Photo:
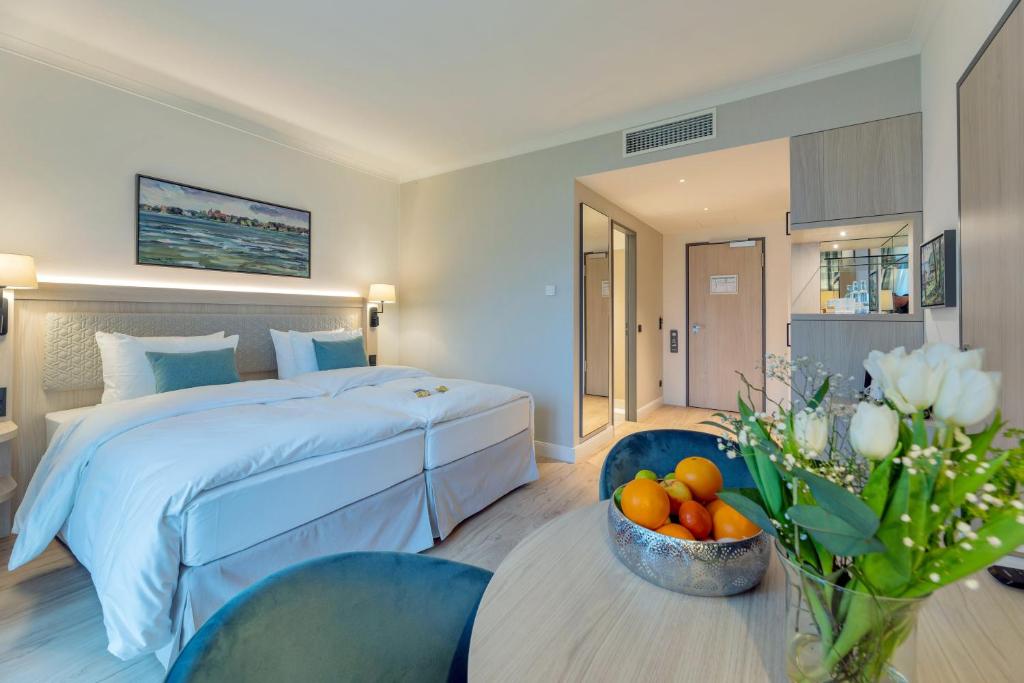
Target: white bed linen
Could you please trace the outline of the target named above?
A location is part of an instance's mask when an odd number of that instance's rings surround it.
[[[283,533],[416,476],[423,470],[424,432],[416,429],[385,440],[340,452],[307,459],[267,471],[206,492],[197,497],[183,514],[183,541],[182,564],[189,566],[204,565]],[[70,537],[75,538],[72,524]]]
[[[405,413],[422,420],[427,427],[481,413],[520,399],[532,400],[529,393],[513,388],[467,380],[435,377],[424,371],[404,366],[378,366],[363,368],[350,368],[303,374],[292,379],[296,382],[322,390],[332,396],[342,396],[362,404]],[[429,396],[420,397],[415,394],[419,388],[432,392]],[[436,389],[447,386],[447,391],[441,392]]]
[[[92,550],[87,564],[100,600],[111,653],[123,660],[164,647],[171,639],[170,607],[181,565],[181,513],[204,491],[286,464],[383,440],[419,426],[416,418],[321,396],[318,390],[287,381],[267,380],[181,390],[103,406],[60,428],[38,467],[14,522],[18,535],[8,566],[13,570],[42,552],[75,510],[73,539]]]
[[[258,581],[295,563],[342,552],[371,551],[419,552],[433,546],[424,475],[420,473],[412,478],[254,546],[207,564],[183,568],[172,608],[174,637],[156,656],[168,668],[190,637],[220,608],[239,593]]]
[[[532,411],[529,399],[520,398],[513,401],[476,414],[432,425],[426,433],[424,467],[427,470],[437,468],[480,451],[530,428]]]
[[[536,480],[538,476],[532,436],[528,430],[523,430],[516,435],[448,464],[425,471],[433,536],[443,539],[461,522],[521,486]]]

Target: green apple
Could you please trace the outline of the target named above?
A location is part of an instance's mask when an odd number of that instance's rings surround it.
[[[666,481],[673,480],[676,478],[675,473],[673,472],[669,472],[671,473],[666,474],[662,479]]]
[[[635,479],[644,479],[657,480],[658,476],[653,470],[645,469],[640,471],[635,475]]]
[[[683,481],[675,480],[668,480],[661,483],[669,497],[670,507],[671,513],[675,514],[683,502],[693,500],[693,494]]]
[[[622,485],[615,490],[613,494],[613,498],[616,505],[621,509],[621,501],[623,490],[625,485]]]

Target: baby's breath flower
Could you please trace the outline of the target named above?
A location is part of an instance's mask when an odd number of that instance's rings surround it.
[[[940,583],[941,579],[940,575],[937,572],[933,572],[929,574],[929,578],[932,582],[936,583]]]
[[[909,523],[911,520],[910,514],[904,513],[900,515],[900,520],[905,523]]]
[[[933,502],[930,506],[930,508],[931,512],[935,513],[939,513],[941,509],[939,505],[934,503]]]
[[[979,589],[979,584],[977,580],[972,578],[965,580],[964,584],[966,588],[973,591]]]
[[[960,545],[963,549],[969,551],[973,549],[973,545],[967,541],[963,541]]]
[[[1002,541],[998,537],[992,536],[987,536],[986,539],[987,542],[994,547],[999,547],[1002,545]]]
[[[1011,506],[1018,510],[1024,510],[1024,503],[1019,500],[1012,500],[1010,503]]]
[[[914,540],[909,537],[904,537],[902,540],[903,544],[907,547],[913,547],[914,545]]]

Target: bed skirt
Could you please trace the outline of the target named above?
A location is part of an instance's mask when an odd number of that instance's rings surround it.
[[[501,442],[458,460],[425,472],[432,534],[442,540],[462,521],[483,509],[515,489],[538,478],[538,473],[531,430],[525,430]]]
[[[216,611],[239,593],[260,580],[291,565],[321,556],[354,551],[388,551],[419,552],[433,546],[424,477],[421,473],[392,487],[246,549],[204,565],[182,567],[172,607],[173,638],[169,644],[155,654],[165,668],[169,668],[189,639]]]

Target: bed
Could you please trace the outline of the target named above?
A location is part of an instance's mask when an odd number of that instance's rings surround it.
[[[419,419],[425,431],[424,466],[432,530],[435,536],[444,539],[461,522],[520,486],[536,480],[538,476],[534,451],[532,398],[525,392],[508,387],[466,380],[436,377],[420,369],[401,366],[384,366],[373,368],[352,368],[309,373],[292,378],[296,382],[364,406],[396,411]]]
[[[416,418],[376,408],[369,408],[289,382],[267,380],[171,392],[97,407],[63,423],[40,466],[15,520],[19,536],[10,560],[14,568],[40,553],[58,532],[92,576],[103,611],[110,652],[125,659],[153,651],[168,664],[195,630],[230,597],[265,575],[301,560],[335,552],[363,549],[419,551],[432,545],[422,461],[424,434]]]
[[[260,380],[277,373],[269,329],[363,329],[364,303],[313,310],[302,296],[303,309],[227,304],[212,312],[209,305],[145,304],[142,312],[121,313],[121,305],[81,300],[82,287],[73,289],[68,305],[48,300],[49,286],[20,303],[19,339],[45,349],[41,357],[31,356],[14,413],[27,432],[21,442],[19,481],[28,481],[48,442],[79,441],[69,452],[87,453],[87,465],[40,498],[37,484],[55,471],[52,462],[41,462],[19,513],[22,549],[12,555],[12,565],[28,560],[57,534],[91,572],[104,612],[110,651],[122,659],[153,651],[167,667],[198,627],[235,594],[273,572],[308,558],[352,550],[394,550],[419,552],[450,533],[460,521],[537,476],[532,439],[532,401],[527,394],[502,387],[435,378],[422,371],[405,368],[366,368],[360,381],[324,389],[308,376],[304,381]],[[89,343],[96,331],[114,331],[150,337],[171,334],[206,334],[220,330],[239,335],[237,363],[247,381],[221,389],[211,387],[133,399],[120,404],[96,406],[102,385],[96,348]],[[145,520],[139,510],[125,515],[123,492],[137,487],[162,458],[164,479],[173,471],[186,486],[156,490],[147,499],[164,500],[169,507],[158,514],[149,509],[149,526],[130,537],[144,539],[150,548],[133,559],[119,547],[115,520]],[[261,443],[281,443],[282,435],[301,434],[310,437],[281,458],[241,467],[229,464],[253,460],[236,436],[250,428],[264,430]],[[181,456],[204,452],[235,455],[219,462],[228,470],[206,481],[201,470],[177,470]],[[411,404],[404,381],[414,381],[451,388]],[[129,425],[91,452],[80,434]],[[197,396],[216,404],[233,391],[257,394],[230,406],[196,403]],[[138,418],[168,401],[184,414]],[[352,440],[337,433],[338,424],[354,425],[363,437]],[[259,421],[245,414],[255,406],[276,406]],[[225,411],[240,411],[240,424],[217,423]],[[52,508],[57,513],[29,519],[33,507]],[[337,382],[330,372],[316,373],[319,381]],[[212,432],[223,440],[215,447],[207,436]],[[116,303],[124,292],[103,293]]]

